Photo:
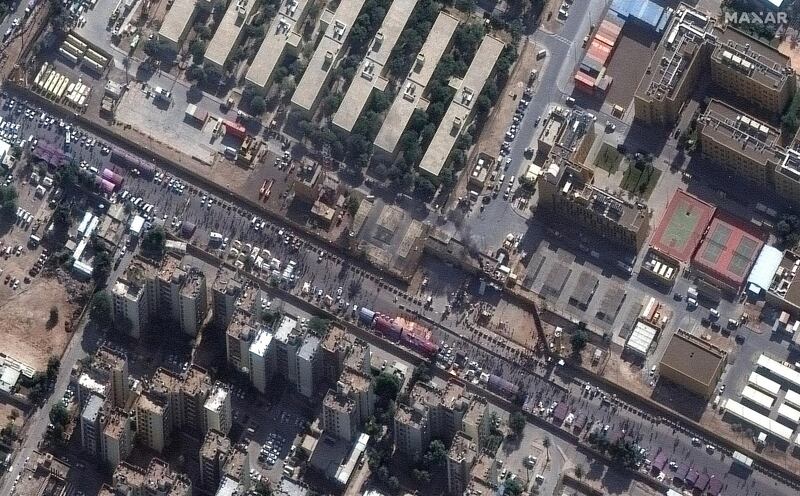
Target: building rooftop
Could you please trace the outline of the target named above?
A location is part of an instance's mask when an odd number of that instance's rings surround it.
[[[251,84],[264,89],[270,81],[274,71],[285,52],[287,45],[298,46],[301,37],[299,31],[307,11],[308,0],[283,0],[276,15],[267,29],[266,35],[246,75],[246,81]]]
[[[329,409],[342,412],[352,412],[355,407],[355,400],[343,390],[338,391],[330,388],[323,399],[323,406]]]
[[[104,436],[114,439],[120,439],[130,424],[130,419],[125,411],[118,409],[114,409],[107,417],[107,422],[104,428]]]
[[[136,401],[136,406],[137,410],[143,410],[143,411],[158,415],[163,415],[169,398],[156,395],[148,391],[144,391],[138,397]]]
[[[338,382],[342,383],[347,389],[360,392],[368,391],[372,382],[370,377],[360,372],[349,369],[345,369],[340,376]]]
[[[710,385],[718,376],[718,369],[724,366],[727,354],[722,350],[701,339],[678,328],[668,345],[660,362],[660,367],[667,367],[693,380],[705,385]]]
[[[319,348],[320,340],[319,338],[313,335],[307,335],[303,343],[298,352],[298,358],[309,361],[313,359]]]
[[[292,96],[292,103],[304,109],[309,110],[315,106],[320,90],[328,79],[331,70],[336,63],[340,52],[346,41],[351,29],[363,6],[365,0],[342,0],[339,4],[335,13],[327,11],[322,14],[322,19],[329,19],[326,30]]]
[[[271,344],[274,336],[272,332],[265,328],[263,328],[256,331],[255,337],[249,349],[250,353],[262,357],[265,355]]]
[[[480,423],[486,412],[488,404],[485,398],[477,396],[474,396],[470,402],[466,413],[463,419],[463,423],[469,425],[476,425]]]
[[[424,107],[421,100],[430,79],[441,57],[449,46],[453,34],[459,23],[458,19],[444,12],[440,12],[423,45],[410,72],[400,87],[401,91],[397,95],[384,120],[374,142],[376,146],[389,153],[393,153],[415,109]]]
[[[493,70],[496,62],[505,46],[503,42],[487,34],[483,39],[463,79],[457,89],[454,97],[420,163],[420,168],[437,177],[448,160],[451,151],[457,139],[465,127],[468,119],[474,108],[474,104]]]
[[[471,465],[477,456],[477,448],[474,440],[462,432],[458,431],[454,437],[448,452],[448,457],[457,463],[465,462],[469,465]]]
[[[204,56],[205,60],[219,67],[223,67],[228,60],[234,46],[239,39],[241,32],[249,17],[254,7],[258,2],[255,0],[231,0],[225,13],[222,19],[219,23],[213,37],[208,45]]]
[[[125,355],[105,346],[101,346],[94,355],[92,362],[92,367],[107,370],[113,370],[120,371],[124,370],[127,361]]]
[[[249,464],[248,461],[248,452],[240,447],[234,446],[231,451],[223,466],[222,472],[227,476],[235,480],[240,480],[245,473]]]
[[[181,384],[181,377],[178,375],[166,369],[159,367],[154,374],[149,383],[148,391],[155,394],[166,397],[178,391]]]
[[[643,77],[636,91],[637,96],[646,100],[657,101],[674,98],[686,81],[686,73],[691,64],[695,63],[699,52],[708,39],[712,39],[716,20],[712,17],[702,13],[685,4],[681,3],[674,14],[651,60],[648,70]]]
[[[401,403],[396,410],[395,419],[402,424],[418,428],[427,423],[428,419],[427,415],[423,413],[426,408],[418,408],[409,406]]]
[[[177,45],[191,20],[196,6],[197,0],[176,0],[164,16],[159,32],[159,36]]]
[[[794,83],[794,78],[790,59],[772,47],[746,35],[729,25],[722,29],[715,29],[716,41],[716,46],[711,56],[713,61],[736,68],[751,79],[771,89],[779,89],[789,82]]]
[[[82,388],[102,396],[106,395],[109,386],[106,380],[97,380],[100,379],[93,374],[83,372],[78,379],[78,385]]]
[[[384,91],[388,82],[384,76],[384,67],[394,47],[416,4],[416,0],[393,2],[388,10],[381,26],[370,44],[365,57],[359,66],[348,88],[338,109],[333,117],[333,123],[346,131],[351,131],[362,111],[373,90]]]
[[[158,269],[158,278],[165,282],[176,284],[179,284],[184,278],[186,274],[183,268],[181,259],[168,253],[162,259],[161,265]]]
[[[699,120],[701,125],[701,132],[704,138],[709,139],[742,155],[757,163],[765,165],[776,158],[776,150],[779,146],[780,131],[718,100],[712,100]]]
[[[212,387],[212,382],[206,370],[192,363],[184,377],[181,389],[186,395],[193,396],[205,392],[207,393]]]
[[[292,337],[298,335],[297,330],[298,324],[297,320],[287,315],[283,315],[281,320],[274,334],[275,339],[283,343],[287,343]]]
[[[581,205],[585,208],[620,225],[633,232],[648,228],[648,218],[644,210],[639,208],[634,204],[595,187],[591,183],[592,174],[590,170],[567,160],[563,159],[557,180],[557,187],[560,194],[567,197],[576,204]]]
[[[91,395],[84,407],[81,414],[82,420],[92,423],[97,421],[100,416],[101,416],[104,402],[104,398],[96,395]]]
[[[251,324],[252,318],[250,314],[246,313],[241,309],[237,309],[232,316],[231,322],[227,328],[226,333],[231,336],[243,341],[249,341],[254,338],[257,332],[253,325]]]
[[[345,368],[349,368],[358,371],[365,371],[369,364],[370,347],[368,343],[357,338],[354,342],[352,347],[344,362]]]
[[[348,333],[341,327],[337,325],[331,325],[331,327],[323,338],[320,343],[320,348],[330,353],[344,353],[352,347],[355,337]]]
[[[486,453],[480,453],[470,471],[471,478],[477,481],[481,481],[487,483],[496,481],[496,472],[497,464],[494,457]]]
[[[212,285],[213,290],[233,296],[238,295],[241,291],[243,286],[242,282],[239,278],[238,273],[225,267],[221,267],[218,271]]]
[[[229,392],[226,388],[218,384],[213,387],[211,392],[204,405],[205,409],[213,411],[218,411],[222,408],[225,403],[226,399],[228,398]]]
[[[223,457],[227,457],[232,447],[232,443],[230,439],[218,431],[212,429],[207,432],[199,451],[201,459],[214,459],[219,456]]]
[[[256,310],[256,302],[262,292],[258,287],[248,284],[243,289],[241,294],[236,302],[236,307],[251,314],[257,313]]]
[[[201,270],[189,268],[184,284],[181,289],[181,294],[186,297],[193,298],[201,298],[206,295],[202,294],[204,288],[205,280],[205,276]]]
[[[468,406],[468,399],[465,394],[465,385],[455,380],[451,380],[447,384],[441,395],[441,404],[446,408],[451,410],[464,409]]]

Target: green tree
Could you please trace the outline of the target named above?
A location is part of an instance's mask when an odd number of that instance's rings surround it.
[[[165,250],[166,236],[164,229],[158,226],[151,229],[144,237],[142,241],[142,250],[153,256],[161,256]]]
[[[398,378],[394,374],[388,373],[382,373],[375,378],[374,390],[377,396],[387,401],[391,401],[395,400],[400,389],[400,383]]]
[[[441,440],[435,439],[430,442],[428,449],[423,458],[423,464],[427,467],[437,467],[444,463],[447,455],[447,448]]]
[[[355,217],[360,205],[360,200],[351,194],[349,197],[348,195],[345,205],[346,208],[351,217]]]
[[[58,402],[54,405],[53,405],[49,413],[50,422],[55,425],[59,425],[64,426],[69,422],[69,414],[65,406],[60,402]]]
[[[60,359],[55,356],[51,356],[48,360],[46,371],[46,377],[48,381],[52,382],[56,380],[60,367]]]
[[[425,483],[430,482],[431,478],[431,473],[426,470],[415,469],[411,472],[413,477],[417,482]]]
[[[16,218],[17,202],[18,195],[16,190],[11,186],[0,186],[0,217],[7,222],[14,222]]]
[[[113,319],[112,318],[113,311],[111,294],[104,290],[94,294],[91,301],[90,316],[93,321],[100,326],[105,327],[109,327],[112,323]]]
[[[203,64],[204,55],[206,50],[206,44],[201,38],[197,38],[191,42],[188,49],[189,54],[191,54],[192,58],[194,64]]]
[[[515,411],[510,414],[508,423],[509,427],[516,436],[519,436],[523,431],[527,423],[527,420],[524,414],[520,411]]]
[[[510,478],[505,480],[505,490],[503,494],[505,496],[518,496],[522,494],[524,488],[523,488],[519,478],[513,479]]]
[[[577,355],[585,348],[588,342],[588,337],[585,331],[579,328],[575,333],[572,334],[570,340],[572,347],[572,352]]]
[[[308,327],[311,332],[320,336],[326,333],[330,325],[330,321],[319,317],[312,317],[308,323]]]
[[[46,324],[46,329],[51,329],[58,323],[59,319],[59,311],[57,306],[53,305],[50,310],[47,323]]]
[[[253,115],[259,116],[266,111],[266,103],[263,97],[257,95],[252,98],[250,102],[250,110]]]
[[[273,493],[269,483],[262,479],[257,482],[253,490],[255,496],[271,496]]]
[[[93,267],[92,278],[94,279],[95,283],[101,286],[105,285],[107,279],[110,274],[112,261],[109,252],[105,250],[102,250],[97,252],[93,260]]]

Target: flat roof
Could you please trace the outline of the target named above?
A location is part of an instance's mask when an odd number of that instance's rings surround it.
[[[191,21],[196,7],[196,0],[175,0],[175,1],[165,15],[158,33],[160,37],[172,42],[178,44],[188,25]]]
[[[256,0],[231,0],[231,1],[210,42],[206,50],[204,57],[205,60],[221,67],[226,63],[234,46],[237,42],[244,26],[257,2]]]
[[[784,150],[779,146],[780,131],[719,100],[712,100],[699,120],[702,126],[701,136],[706,139],[710,139],[722,146],[733,150],[736,154],[745,156],[754,162],[764,165],[776,158],[776,151]]]
[[[444,12],[440,12],[423,45],[410,72],[401,86],[400,90],[388,112],[375,139],[374,144],[389,153],[393,153],[415,109],[420,107],[420,101],[428,83],[441,57],[450,45],[450,41],[459,23],[458,19]]]
[[[365,0],[342,0],[334,15],[327,11],[323,13],[323,17],[327,14],[333,16],[308,65],[292,96],[292,104],[307,110],[313,108],[317,100],[320,90],[325,83],[349,35],[350,31],[363,6]]]
[[[691,258],[715,212],[715,207],[678,188],[670,201],[652,239],[651,244],[657,251],[677,259],[683,262],[688,262]]]
[[[388,81],[383,76],[385,65],[418,0],[403,0],[392,3],[379,29],[369,47],[366,55],[359,67],[339,107],[333,117],[333,124],[347,131],[352,130],[366,103],[373,89],[384,90]]]
[[[693,265],[697,266],[710,275],[733,287],[739,288],[744,283],[764,244],[764,234],[757,233],[748,223],[722,211],[718,210],[708,229],[707,233],[692,261]]]
[[[643,322],[638,321],[632,333],[629,337],[625,345],[627,349],[629,349],[641,355],[646,355],[655,338],[658,334],[658,329]]]
[[[768,88],[772,91],[777,91],[789,81],[794,82],[794,73],[785,69],[791,67],[790,59],[776,49],[755,39],[728,25],[723,29],[716,29],[715,33],[717,36],[715,49],[711,56],[713,61],[737,68],[742,74]]]
[[[678,329],[670,341],[660,361],[660,366],[670,368],[680,374],[707,386],[712,384],[718,376],[717,372],[724,364],[726,354],[721,350],[712,347],[698,338]]]
[[[307,11],[308,0],[284,0],[281,4],[278,13],[272,21],[266,33],[263,41],[246,74],[246,81],[251,84],[263,88],[268,84],[276,67],[284,54],[287,44],[300,36],[295,29],[301,25]]]
[[[437,130],[420,163],[420,169],[433,175],[438,176],[448,159],[451,151],[457,139],[466,125],[466,121],[474,109],[474,104],[493,70],[496,62],[504,47],[504,43],[493,36],[486,35],[478,49]]]

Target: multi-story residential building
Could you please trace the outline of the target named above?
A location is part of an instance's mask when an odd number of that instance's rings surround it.
[[[276,344],[273,333],[266,328],[261,328],[255,332],[255,337],[249,347],[247,354],[249,360],[247,365],[251,382],[256,389],[262,393],[266,392],[267,385],[272,379],[275,373],[276,365]]]
[[[650,215],[648,209],[613,195],[592,185],[593,175],[591,170],[564,158],[559,158],[548,165],[540,182],[539,207],[563,218],[568,222],[590,229],[596,234],[623,247],[638,250],[648,238]]]
[[[115,494],[129,496],[192,496],[192,485],[190,479],[186,475],[173,472],[167,463],[156,458],[152,458],[146,470],[134,465],[124,462],[117,466],[112,477],[113,481],[112,485]]]
[[[105,398],[97,395],[92,395],[86,402],[82,410],[80,420],[81,443],[83,450],[91,456],[95,457],[100,454],[101,440],[104,422],[104,412]]]
[[[242,282],[237,279],[235,272],[221,267],[212,285],[212,312],[213,324],[216,329],[222,330],[227,329],[232,320],[237,308],[237,301],[244,290]]]
[[[212,429],[207,432],[205,436],[199,452],[200,472],[200,482],[201,486],[211,489],[216,488],[219,484],[222,474],[223,467],[231,452],[232,446],[230,439],[220,432]]]
[[[490,432],[490,416],[487,410],[488,406],[487,400],[483,397],[477,396],[473,396],[462,421],[462,432],[467,436],[472,439],[479,449],[483,447],[483,441]]]
[[[113,287],[114,318],[117,326],[133,337],[138,338],[149,323],[157,317],[174,321],[183,333],[195,336],[207,315],[208,299],[205,276],[198,268],[182,264],[181,259],[168,254],[162,260],[159,267],[144,259],[136,259]]]
[[[183,427],[192,430],[202,432],[205,428],[205,404],[214,385],[205,369],[195,365],[191,365],[185,374],[180,385],[180,415],[176,418],[177,422],[176,427]],[[230,423],[230,416],[228,411],[223,414],[227,416],[226,423]]]
[[[780,114],[794,94],[795,88],[794,73],[790,66],[790,60],[775,49],[747,36],[730,26],[720,26],[713,17],[697,10],[682,2],[674,13],[643,77],[634,95],[635,118],[650,124],[669,126],[674,125],[701,74],[710,74],[711,81],[725,90],[748,101],[768,119]]]
[[[241,309],[237,309],[233,314],[230,322],[226,330],[226,354],[228,363],[237,371],[242,371],[246,373],[250,366],[249,349],[257,333],[257,330],[252,323],[252,316],[247,312]]]
[[[237,444],[232,447],[229,455],[226,459],[222,467],[222,478],[233,480],[243,495],[250,488],[250,474],[249,455],[245,444]]]
[[[296,319],[287,315],[284,315],[275,330],[273,338],[276,342],[276,366],[275,371],[285,377],[293,384],[296,384],[297,364],[297,355],[303,340],[303,334]]]
[[[146,384],[146,388],[138,398],[135,406],[136,416],[136,429],[138,439],[146,446],[158,452],[163,451],[176,423],[175,417],[180,415],[179,392],[181,377],[165,369],[159,368],[150,381]]]
[[[106,421],[102,435],[101,448],[103,461],[110,467],[116,467],[130,455],[134,445],[133,432],[131,422],[131,418],[126,411],[119,409],[113,409],[110,414],[106,416]]]
[[[296,366],[296,370],[291,375],[298,392],[307,398],[311,398],[314,394],[320,378],[320,370],[322,363],[319,352],[320,339],[313,335],[307,335],[303,341],[297,353],[295,362]]]
[[[409,400],[410,404],[422,404],[428,413],[430,436],[434,438],[439,438],[449,441],[462,427],[462,421],[468,409],[470,397],[466,395],[464,385],[458,381],[452,380],[443,388],[439,389],[432,385],[426,383],[418,382],[411,391]]]
[[[462,496],[471,478],[471,470],[478,456],[477,446],[473,439],[462,432],[458,432],[454,437],[447,455],[446,462],[447,473],[448,493],[457,496]]]
[[[227,436],[232,424],[231,395],[227,388],[218,383],[213,388],[204,404],[204,431],[215,430]]]
[[[402,404],[397,409],[394,424],[394,432],[396,449],[407,456],[414,460],[418,460],[426,450],[431,438],[429,427],[429,419],[428,408],[418,403],[413,406]]]
[[[332,325],[323,339],[320,344],[321,361],[322,363],[321,370],[322,376],[328,383],[334,383],[344,369],[345,360],[351,351],[355,337],[345,332],[343,328],[337,325]]]
[[[323,400],[322,425],[325,432],[341,439],[353,440],[358,433],[361,426],[374,412],[374,396],[373,385],[370,377],[358,372],[347,369],[340,376],[336,390],[330,389]]]
[[[76,381],[78,402],[82,407],[92,395],[98,395],[109,400],[112,406],[125,407],[130,396],[130,387],[128,379],[128,366],[126,357],[122,354],[103,346],[92,357],[79,373]]]

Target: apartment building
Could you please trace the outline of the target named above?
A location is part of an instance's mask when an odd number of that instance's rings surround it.
[[[97,395],[92,395],[86,402],[81,412],[80,421],[81,445],[84,451],[92,457],[96,457],[100,454],[101,446],[101,440],[104,422],[104,414],[105,398]]]
[[[147,325],[156,318],[171,320],[177,324],[182,333],[195,336],[206,316],[208,308],[208,300],[205,275],[199,269],[183,263],[179,257],[168,254],[162,260],[160,265],[156,266],[146,260],[139,258],[134,260],[123,275],[116,281],[112,290],[115,322],[117,326],[132,337],[139,338]]]
[[[761,43],[730,26],[718,24],[714,18],[697,10],[682,2],[673,14],[668,26],[634,95],[635,118],[651,125],[671,126],[676,123],[685,103],[693,90],[701,74],[709,74],[713,83],[736,96],[749,101],[753,108],[770,118],[779,115],[794,94],[796,82],[789,59],[770,46]]]
[[[374,412],[374,405],[375,401],[373,384],[370,376],[348,369],[340,376],[335,390],[329,390],[323,401],[322,421],[323,429],[326,433],[345,440],[353,440],[358,433],[361,426]]]
[[[223,71],[235,46],[240,42],[244,27],[258,2],[254,0],[231,0],[225,13],[219,22],[212,38],[208,45],[204,55],[204,63]]]
[[[479,450],[483,447],[483,440],[487,437],[490,432],[490,416],[488,410],[488,402],[484,397],[478,396],[472,396],[470,403],[462,421],[462,432],[471,439],[477,445]]]
[[[176,0],[164,16],[158,32],[159,40],[165,43],[177,54],[198,12],[198,6],[208,2],[205,0]]]
[[[623,247],[638,250],[647,239],[650,226],[650,213],[645,206],[635,204],[593,186],[593,174],[591,170],[569,160],[555,157],[547,166],[540,184],[539,207],[561,217],[567,222],[574,223],[592,231],[597,235]]]
[[[473,439],[462,432],[458,432],[455,436],[448,451],[446,461],[448,493],[455,496],[463,496],[471,477],[471,470],[478,456],[478,448]]]
[[[217,382],[214,386],[204,404],[204,426],[203,431],[215,430],[227,435],[230,430],[232,423],[231,395],[227,388]]]
[[[203,443],[199,451],[200,483],[201,486],[208,489],[213,489],[217,487],[222,477],[223,467],[231,452],[232,448],[232,443],[224,434],[218,431],[212,429],[206,432]]]
[[[255,332],[255,337],[249,347],[248,352],[248,369],[251,382],[256,389],[263,393],[266,392],[267,385],[272,379],[276,371],[277,349],[277,343],[272,332],[266,328],[261,328]]]
[[[214,328],[220,330],[227,329],[233,318],[233,316],[237,309],[237,301],[244,290],[242,282],[237,279],[235,272],[222,268],[218,272],[216,277],[212,285],[212,315]]]
[[[98,395],[108,400],[111,405],[122,408],[126,406],[130,396],[130,386],[128,378],[128,366],[127,359],[124,354],[115,351],[103,345],[91,358],[79,374],[76,381],[78,402],[82,407],[92,395]]]
[[[475,102],[482,91],[485,84],[493,72],[497,60],[505,47],[505,43],[487,34],[483,39],[463,79],[455,82],[456,92],[420,163],[420,169],[434,176],[438,176],[442,169],[449,160],[452,149],[459,137],[465,129],[475,107]]]
[[[145,384],[145,389],[139,396],[135,405],[137,437],[142,444],[155,451],[160,452],[164,449],[175,425],[175,417],[180,416],[179,399],[180,376],[160,367],[150,381]]]
[[[146,469],[124,462],[117,466],[112,477],[112,487],[116,494],[128,496],[192,496],[192,481],[184,474],[175,473],[166,462],[153,457]]]
[[[237,309],[233,314],[229,324],[226,329],[226,352],[227,362],[235,369],[247,373],[250,367],[250,363],[249,350],[258,332],[252,323],[252,316],[247,312],[241,309]]]
[[[403,404],[399,405],[396,411],[394,422],[394,432],[396,449],[413,460],[419,460],[427,448],[431,438],[429,422],[429,413],[427,407],[418,403],[413,406]]]
[[[206,370],[196,365],[191,365],[183,377],[180,383],[179,406],[180,415],[175,418],[177,427],[182,427],[190,430],[203,432],[205,428],[206,417],[205,405],[213,388],[213,384]],[[229,400],[228,398],[221,406],[222,411],[227,405],[227,411],[223,411],[220,421],[228,424],[231,418]]]
[[[370,371],[370,365],[371,351],[368,343],[348,333],[341,327],[333,324],[320,344],[322,367],[321,373],[323,378],[333,385],[346,368],[368,375]]]
[[[319,352],[320,340],[318,337],[308,334],[304,339],[297,353],[297,357],[295,361],[296,369],[292,374],[291,380],[296,386],[298,392],[305,397],[309,399],[313,397],[317,386],[321,376],[321,367],[322,363]]]
[[[132,420],[129,414],[125,410],[119,409],[114,409],[106,417],[106,422],[102,432],[101,449],[102,460],[110,467],[115,467],[125,460],[130,454],[134,446],[134,434],[132,428]]]

